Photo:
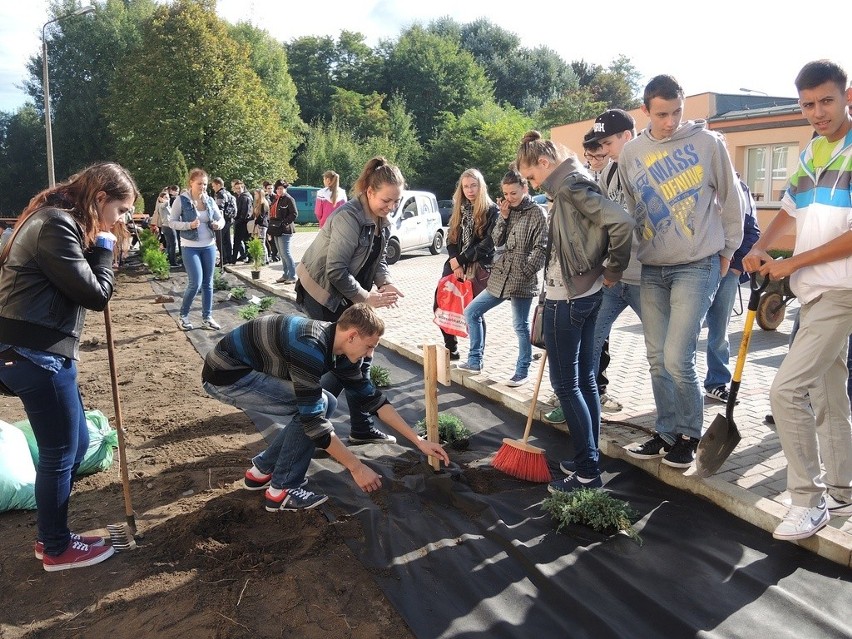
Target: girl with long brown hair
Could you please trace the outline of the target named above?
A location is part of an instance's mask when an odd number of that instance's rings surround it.
[[[93,565],[113,555],[113,547],[104,545],[102,537],[73,534],[68,527],[68,507],[74,475],[88,449],[88,428],[77,379],[79,344],[87,309],[100,311],[106,307],[114,289],[113,252],[117,239],[112,232],[121,216],[132,212],[139,192],[130,174],[116,163],[103,163],[92,166],[33,197],[16,224],[16,230],[0,255],[0,386],[5,393],[20,397],[40,450],[35,487],[38,526],[34,553],[48,572]]]

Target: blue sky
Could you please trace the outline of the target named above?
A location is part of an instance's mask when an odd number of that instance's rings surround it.
[[[424,3],[401,0],[325,0],[321,2],[285,2],[278,0],[218,0],[218,14],[229,22],[248,20],[284,42],[303,35],[336,35],[343,29],[362,32],[371,46],[381,39],[393,39],[408,25],[448,15],[463,23],[484,17],[521,37],[522,45],[530,48],[545,45],[557,51],[567,62],[580,59],[605,66],[621,53],[629,57],[645,81],[662,72],[676,76],[688,95],[710,91],[737,93],[743,87],[773,95],[794,96],[793,78],[804,63],[817,58],[831,58],[852,74],[852,52],[842,31],[813,28],[807,32],[791,20],[791,12],[766,8],[766,4],[717,0],[712,11],[696,18],[695,10],[681,5],[652,5],[623,1],[567,3],[536,2],[497,10],[498,3],[480,1],[434,0]],[[40,49],[41,27],[47,19],[48,0],[5,1],[0,4],[0,111],[14,111],[27,99],[19,88],[26,74],[26,60]]]

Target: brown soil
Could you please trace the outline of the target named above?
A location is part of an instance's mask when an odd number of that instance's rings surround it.
[[[134,639],[140,637],[208,638],[325,637],[347,638],[412,637],[410,630],[344,542],[344,537],[358,537],[357,520],[342,518],[330,524],[320,512],[270,514],[264,511],[260,495],[240,488],[242,474],[263,443],[245,414],[207,397],[200,386],[201,357],[159,303],[146,274],[130,269],[119,274],[119,284],[111,306],[123,422],[126,432],[133,504],[141,537],[137,550],[119,553],[99,566],[49,574],[31,554],[35,533],[35,512],[0,513],[0,592],[0,638],[26,637]],[[124,506],[117,457],[112,469],[78,480],[71,498],[70,526],[81,533],[124,521]],[[80,386],[87,409],[100,409],[115,425],[103,313],[88,313],[80,364]],[[9,423],[25,418],[20,402],[13,398],[1,398],[0,417]]]

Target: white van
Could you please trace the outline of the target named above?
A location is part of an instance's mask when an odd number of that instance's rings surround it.
[[[395,264],[399,259],[401,254],[405,252],[428,247],[432,255],[437,255],[444,247],[444,231],[436,197],[431,192],[403,190],[400,203],[395,211],[387,216],[390,223],[390,238],[387,248],[387,264]]]

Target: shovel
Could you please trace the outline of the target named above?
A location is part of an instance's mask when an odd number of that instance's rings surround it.
[[[751,291],[748,304],[748,312],[745,320],[742,337],[735,369],[732,379],[725,415],[718,414],[701,438],[696,451],[696,474],[700,477],[708,477],[718,470],[741,440],[741,435],[734,421],[733,414],[752,331],[753,325],[761,294],[766,288],[770,278],[764,278],[763,283],[758,286],[756,274],[752,273],[750,280]]]

